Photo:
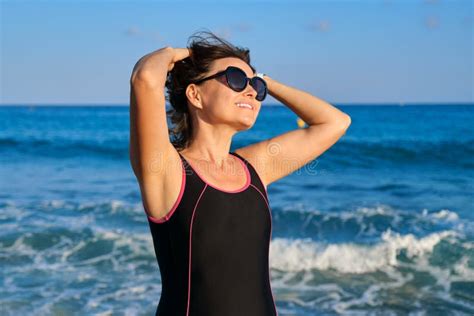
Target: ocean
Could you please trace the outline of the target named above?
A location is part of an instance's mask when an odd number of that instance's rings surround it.
[[[346,133],[335,145],[304,167],[268,186],[273,225],[270,253],[271,283],[279,315],[474,315],[474,105],[428,105],[336,106],[351,116],[353,122]],[[127,106],[0,106],[0,256],[1,268],[0,315],[153,315],[161,293],[160,274],[146,217],[141,202],[139,188],[130,165],[128,153],[129,129],[129,110]],[[263,106],[253,129],[234,135],[231,150],[298,128],[295,114],[285,106]]]

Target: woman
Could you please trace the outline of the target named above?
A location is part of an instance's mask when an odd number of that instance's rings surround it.
[[[162,291],[156,315],[244,315],[248,316],[278,315],[271,289],[268,262],[268,254],[271,237],[271,216],[266,189],[269,184],[289,174],[315,159],[331,146],[343,135],[350,124],[350,117],[326,102],[300,90],[285,85],[265,75],[257,75],[250,61],[249,50],[236,47],[211,33],[203,32],[210,37],[196,35],[188,48],[163,48],[142,57],[135,66],[131,77],[130,124],[130,160],[141,190],[143,204],[149,223],[162,280]],[[238,132],[250,129],[256,121],[263,100],[268,93],[288,107],[307,123],[308,128],[298,129],[238,149],[229,153],[232,137]],[[172,107],[169,113],[165,111],[165,85],[168,91],[168,99]],[[175,129],[168,130],[166,114],[170,114]]]

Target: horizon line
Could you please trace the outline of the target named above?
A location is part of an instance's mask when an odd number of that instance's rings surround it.
[[[94,103],[29,103],[0,103],[0,107],[129,107],[129,104],[101,103],[98,104]],[[474,102],[400,102],[364,103],[356,102],[358,103],[335,103],[327,102],[333,105],[348,106],[431,106],[436,105],[440,106],[445,105],[474,105]],[[273,103],[269,104],[262,104],[262,107],[286,107],[286,105],[279,103]],[[166,104],[166,108],[170,106],[169,104]]]

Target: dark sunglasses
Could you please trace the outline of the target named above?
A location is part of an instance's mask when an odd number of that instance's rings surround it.
[[[191,83],[198,84],[206,80],[212,79],[220,76],[225,75],[228,86],[233,90],[237,92],[241,92],[247,87],[247,83],[250,82],[250,85],[254,88],[257,93],[256,100],[260,101],[264,100],[267,94],[267,84],[262,78],[255,76],[252,78],[248,78],[243,70],[239,68],[233,66],[229,66],[226,70],[222,71],[210,76],[196,81]]]

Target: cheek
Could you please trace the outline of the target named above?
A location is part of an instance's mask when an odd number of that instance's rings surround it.
[[[208,91],[207,96],[209,103],[214,103],[214,104],[218,103],[221,104],[226,102],[235,102],[237,101],[233,101],[238,97],[237,92],[236,92],[222,84],[220,84],[215,86],[210,90]]]
[[[210,100],[216,108],[224,109],[229,110],[229,108],[234,108],[231,106],[235,106],[235,102],[237,102],[238,98],[238,94],[230,89],[224,87],[223,89],[219,89],[214,95],[214,96],[213,100]]]
[[[233,106],[235,106],[232,97],[226,93],[216,94],[210,98],[208,105],[208,112],[211,116],[216,117],[224,118],[225,117],[231,117],[234,110]]]

